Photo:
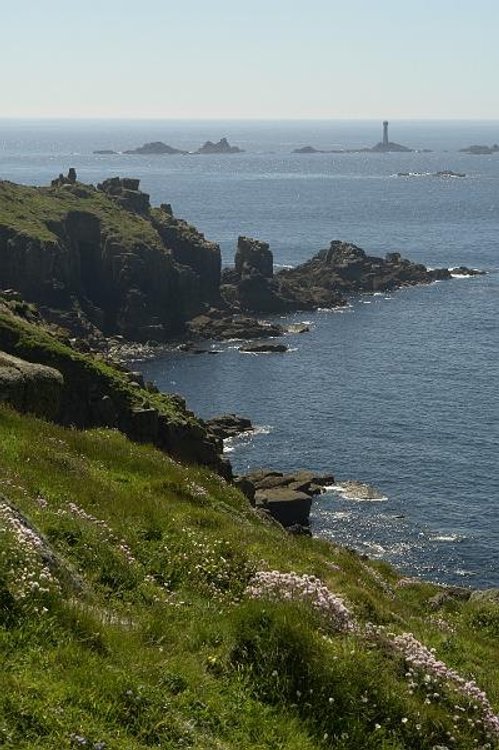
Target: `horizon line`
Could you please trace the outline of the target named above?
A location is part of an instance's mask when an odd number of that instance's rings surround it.
[[[220,116],[204,117],[179,117],[157,116],[94,116],[80,115],[70,116],[48,115],[1,115],[0,121],[49,121],[53,120],[64,121],[124,121],[147,122],[155,121],[161,122],[250,122],[382,122],[387,119],[391,122],[492,122],[499,122],[499,117],[432,117],[426,116],[404,117],[376,117],[372,116],[366,117],[224,117]]]

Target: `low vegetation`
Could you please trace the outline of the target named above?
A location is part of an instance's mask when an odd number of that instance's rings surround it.
[[[76,186],[39,188],[21,185],[5,181],[0,181],[0,226],[26,235],[42,242],[57,242],[59,238],[55,228],[71,211],[83,211],[96,217],[99,221],[104,233],[114,236],[121,246],[129,247],[146,244],[162,250],[163,246],[159,236],[147,219],[137,214],[125,210],[116,203],[109,199],[105,193],[82,184]]]
[[[0,747],[133,750],[155,747],[231,750],[412,749],[498,747],[499,728],[494,713],[499,709],[499,607],[491,601],[462,601],[446,596],[436,610],[430,599],[443,590],[426,582],[403,578],[391,568],[324,541],[287,535],[279,526],[257,515],[239,492],[206,469],[182,466],[151,446],[134,444],[115,430],[78,431],[20,415],[4,406],[0,411]]]

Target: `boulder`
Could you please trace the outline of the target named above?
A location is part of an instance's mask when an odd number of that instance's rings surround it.
[[[258,469],[243,477],[239,477],[238,481],[245,481],[244,493],[252,501],[255,506],[265,510],[271,514],[273,518],[287,528],[297,526],[308,529],[310,510],[313,496],[323,492],[325,486],[334,483],[334,477],[330,475],[320,475],[314,472],[302,470],[292,474],[285,474],[279,471],[264,469]]]
[[[0,401],[6,402],[21,412],[30,413],[46,419],[53,420],[58,417],[64,386],[64,379],[60,372],[54,368],[32,363],[0,351]]]
[[[305,526],[309,526],[309,517],[312,501],[312,497],[304,492],[299,492],[285,488],[276,488],[265,490],[257,490],[255,494],[254,501],[256,507],[264,508],[270,512],[273,518],[279,522],[283,527],[290,527],[296,525]]]

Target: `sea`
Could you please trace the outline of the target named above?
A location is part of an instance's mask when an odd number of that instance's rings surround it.
[[[266,466],[287,472],[303,468],[334,474],[336,483],[314,501],[311,518],[313,533],[396,565],[402,573],[444,583],[476,587],[499,587],[499,154],[477,156],[458,152],[464,146],[499,143],[499,121],[393,121],[389,139],[418,150],[414,153],[296,154],[292,150],[309,145],[319,149],[364,148],[381,140],[381,121],[30,121],[0,120],[0,178],[40,186],[73,166],[82,181],[94,183],[113,175],[138,177],[153,203],[170,202],[176,215],[187,219],[222,248],[224,263],[231,264],[239,234],[270,242],[277,268],[298,265],[336,239],[353,242],[375,256],[394,251],[431,267],[464,265],[486,271],[485,276],[465,277],[389,293],[352,297],[346,309],[299,313],[278,320],[283,323],[306,322],[310,332],[286,336],[287,354],[240,354],[237,342],[211,342],[205,347],[217,356],[168,351],[151,360],[132,364],[163,390],[183,394],[191,408],[205,418],[230,411],[250,417],[255,431],[225,444],[236,473]],[[158,140],[188,151],[223,137],[246,151],[236,155],[139,156],[122,154],[96,155],[93,150],[112,149],[119,152]],[[373,484],[376,500],[349,499],[341,489],[347,479]],[[464,173],[465,177],[435,177],[442,170]]]

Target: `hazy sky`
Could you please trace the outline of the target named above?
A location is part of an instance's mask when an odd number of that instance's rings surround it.
[[[497,76],[499,69],[499,0],[265,0],[58,0],[0,0],[1,116],[215,118],[499,118]]]

